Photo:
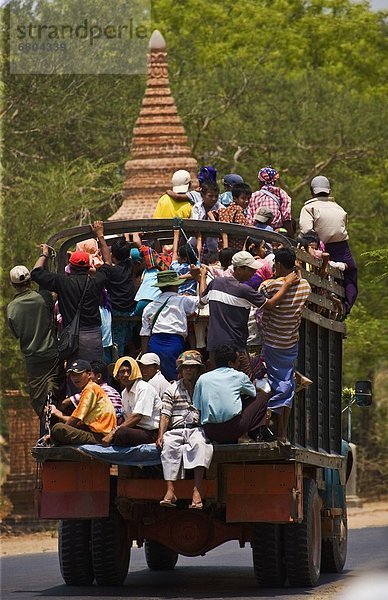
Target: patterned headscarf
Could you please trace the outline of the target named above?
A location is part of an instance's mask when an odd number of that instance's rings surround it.
[[[92,238],[76,243],[76,250],[88,253],[90,256],[90,262],[91,266],[95,269],[99,268],[104,262],[101,257],[99,250],[98,244],[96,239]]]
[[[131,367],[131,371],[129,379],[132,380],[141,379],[142,375],[138,364],[134,358],[127,356],[125,356],[118,359],[115,364],[113,371],[113,377],[117,378],[118,372],[121,366],[125,362],[129,362]]]
[[[272,168],[271,166],[267,166],[259,170],[258,177],[259,181],[260,181],[266,184],[274,184],[279,178],[279,174],[277,170]]]

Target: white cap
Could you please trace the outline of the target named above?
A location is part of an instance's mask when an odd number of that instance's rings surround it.
[[[314,194],[318,194],[323,192],[326,193],[330,193],[330,183],[328,179],[324,176],[318,176],[313,178],[310,185],[312,190]]]
[[[22,265],[17,265],[19,266],[16,266],[10,270],[10,278],[11,282],[18,285],[27,283],[31,278],[30,272],[26,267]]]
[[[233,255],[232,260],[232,264],[234,268],[239,267],[248,267],[257,270],[262,266],[260,262],[253,257],[249,252],[245,251],[240,251]]]
[[[172,184],[173,188],[172,188],[175,193],[186,193],[189,189],[191,181],[191,176],[189,172],[185,170],[179,170],[173,173],[172,180]]]
[[[159,356],[155,353],[146,353],[141,356],[142,357],[136,361],[139,363],[145,365],[156,365],[160,366],[160,360]]]

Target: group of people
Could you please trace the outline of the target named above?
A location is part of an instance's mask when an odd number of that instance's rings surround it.
[[[162,503],[175,505],[174,481],[188,468],[194,469],[193,507],[202,507],[200,488],[204,470],[211,464],[212,442],[225,443],[262,440],[270,409],[275,427],[275,438],[284,444],[295,390],[294,367],[298,352],[298,333],[302,312],[311,290],[309,283],[299,275],[294,248],[277,241],[269,245],[260,236],[260,230],[281,232],[296,245],[290,196],[276,184],[279,174],[269,166],[259,170],[260,189],[253,193],[240,175],[230,174],[223,177],[224,191],[220,195],[213,167],[203,167],[199,174],[200,189],[192,191],[190,173],[182,170],[173,174],[172,187],[159,201],[153,217],[207,219],[254,226],[252,237],[192,237],[182,242],[182,228],[178,220],[171,246],[160,247],[159,241],[136,233],[116,239],[110,248],[105,240],[103,222],[97,221],[90,227],[94,237],[78,244],[63,274],[46,270],[50,249],[45,243],[32,270],[19,265],[9,272],[16,295],[7,308],[8,321],[24,355],[32,406],[40,419],[42,437],[50,421],[50,443],[63,444],[94,443],[121,446],[155,443],[160,448],[167,491]],[[344,314],[348,314],[357,296],[357,271],[348,244],[346,212],[331,198],[329,181],[321,175],[311,181],[312,198],[301,208],[299,244],[317,257],[330,255],[334,265],[344,270]],[[64,362],[58,352],[58,327],[69,326],[81,302],[78,349]],[[109,383],[108,364],[112,364],[112,379]],[[32,280],[40,286],[37,292],[31,286]]]

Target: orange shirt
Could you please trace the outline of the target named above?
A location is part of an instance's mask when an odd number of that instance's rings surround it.
[[[93,431],[97,433],[110,433],[113,428],[117,425],[115,409],[111,401],[103,389],[96,383],[90,381],[83,389],[80,396],[79,404],[73,412],[71,416],[79,419]]]

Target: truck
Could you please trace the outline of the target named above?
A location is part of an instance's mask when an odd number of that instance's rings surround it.
[[[321,261],[298,248],[297,255],[302,274],[310,283],[312,290],[301,321],[297,370],[312,382],[308,387],[297,386],[288,431],[290,443],[260,442],[249,444],[215,444],[212,462],[206,474],[203,493],[205,504],[204,510],[188,510],[192,487],[189,474],[176,482],[177,508],[173,510],[158,505],[166,489],[160,462],[155,455],[152,463],[138,456],[127,464],[85,454],[80,447],[36,447],[31,451],[37,463],[36,502],[38,516],[43,519],[59,520],[58,554],[62,577],[67,585],[122,585],[127,578],[132,546],[144,547],[146,562],[150,570],[173,570],[180,554],[189,557],[201,556],[227,541],[238,540],[240,547],[250,543],[254,571],[259,587],[316,586],[322,572],[341,572],[346,561],[347,537],[346,482],[352,469],[352,453],[342,434],[342,345],[346,332],[345,323],[337,318],[338,299],[344,298],[343,272],[328,266],[323,274]],[[180,220],[179,227],[183,236],[232,236],[244,239],[249,236],[290,246],[290,241],[282,235],[240,225],[206,221]],[[130,221],[109,221],[103,224],[108,243],[125,233],[142,232],[144,238],[170,244],[177,221],[147,219]],[[47,242],[57,251],[51,267],[63,271],[68,250],[91,235],[89,225],[60,231]],[[357,382],[354,400],[361,405],[370,404],[371,392],[367,382]]]

